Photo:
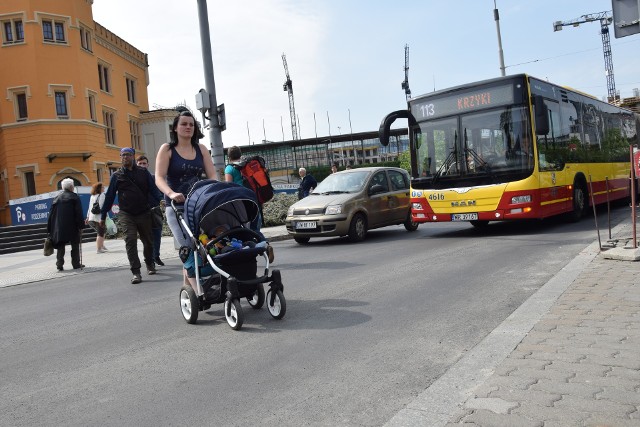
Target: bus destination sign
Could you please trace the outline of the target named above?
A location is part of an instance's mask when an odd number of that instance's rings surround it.
[[[411,105],[411,112],[418,121],[471,111],[503,105],[512,104],[514,101],[514,89],[513,85],[504,85],[502,86],[483,89],[475,91],[461,93],[444,97],[419,100]]]

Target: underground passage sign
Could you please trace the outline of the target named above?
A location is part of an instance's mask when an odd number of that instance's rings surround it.
[[[19,199],[9,200],[11,215],[11,225],[21,225],[40,224],[47,223],[49,214],[53,200],[62,191],[53,191],[55,192],[44,193]],[[88,192],[90,188],[86,188],[77,187],[77,191],[82,203],[83,216],[87,212],[90,195]]]

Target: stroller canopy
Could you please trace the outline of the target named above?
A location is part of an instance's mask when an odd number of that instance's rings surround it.
[[[202,231],[212,236],[214,229],[221,225],[226,225],[231,228],[253,221],[258,214],[259,208],[255,194],[252,190],[238,184],[213,180],[203,180],[196,183],[192,188],[185,201],[183,215],[192,233],[196,236]]]

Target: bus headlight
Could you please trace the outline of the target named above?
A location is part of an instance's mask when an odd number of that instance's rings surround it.
[[[531,201],[531,196],[529,195],[524,195],[522,196],[516,196],[512,197],[511,202],[511,204],[530,203]]]
[[[417,203],[412,203],[412,209],[415,210],[421,210],[423,209],[421,204],[416,202]]]
[[[341,214],[342,212],[342,205],[331,205],[326,208],[325,214],[330,215],[334,215]]]

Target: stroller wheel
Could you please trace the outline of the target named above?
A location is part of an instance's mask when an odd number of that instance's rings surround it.
[[[230,327],[235,330],[240,330],[242,326],[244,318],[243,312],[238,298],[230,299],[225,300],[224,307],[225,317]]]
[[[180,305],[182,314],[187,323],[191,324],[195,324],[197,320],[198,316],[199,308],[198,299],[193,289],[188,283],[182,286],[180,293]]]
[[[267,293],[266,297],[268,309],[271,316],[276,319],[282,319],[286,312],[286,301],[283,294],[281,290],[273,291],[271,288]]]
[[[247,300],[250,306],[254,309],[259,309],[263,307],[265,300],[265,294],[264,287],[262,283],[258,284],[255,292],[252,297],[247,297]]]

